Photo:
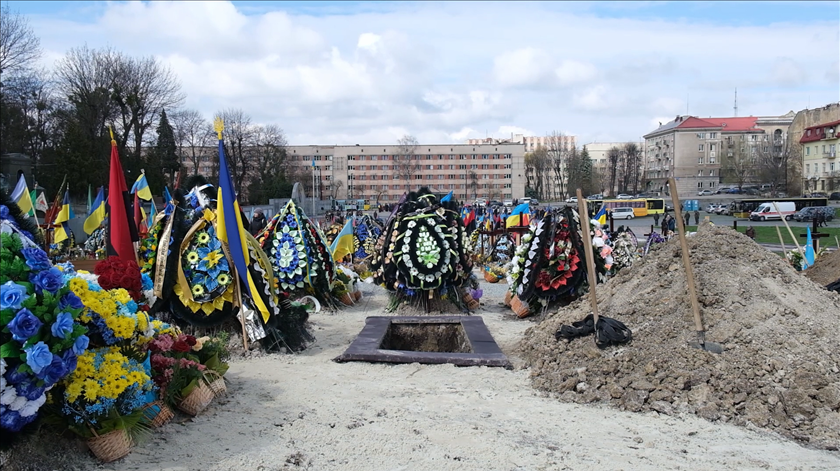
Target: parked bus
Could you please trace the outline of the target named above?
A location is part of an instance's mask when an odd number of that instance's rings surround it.
[[[777,201],[778,202],[794,202],[797,212],[805,207],[820,206],[828,206],[828,198],[782,198],[778,197],[776,198],[746,199],[742,200],[737,200],[730,203],[728,207],[728,214],[738,218],[749,218],[751,212],[755,211],[762,203]]]
[[[600,208],[602,204],[605,205],[608,212],[617,207],[629,207],[633,208],[634,217],[643,217],[648,215],[657,213],[662,214],[664,211],[664,199],[618,199],[596,200],[588,200],[588,206],[597,212]]]

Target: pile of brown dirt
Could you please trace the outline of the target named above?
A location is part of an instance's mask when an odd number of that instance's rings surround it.
[[[741,425],[750,423],[820,447],[833,448],[840,446],[840,297],[796,273],[784,260],[728,228],[704,226],[688,241],[700,305],[707,325],[706,341],[723,343],[725,353],[718,355],[689,347],[688,342],[696,339],[679,244],[677,238],[653,250],[644,260],[623,271],[598,290],[599,313],[622,321],[633,330],[634,341],[627,345],[598,350],[591,336],[567,342],[555,340],[555,332],[564,324],[583,319],[590,311],[589,299],[580,299],[528,330],[519,346],[532,369],[533,386],[558,395],[560,399],[582,403],[607,402],[629,411],[655,411],[671,415],[693,413],[712,421],[730,422]]]
[[[805,276],[816,283],[825,286],[840,279],[840,250],[836,250],[824,255],[815,261],[814,266],[804,270]]]

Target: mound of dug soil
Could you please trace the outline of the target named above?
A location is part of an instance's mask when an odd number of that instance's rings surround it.
[[[567,342],[555,340],[555,332],[563,325],[582,319],[589,313],[589,299],[580,299],[527,331],[519,346],[532,369],[534,387],[559,395],[560,399],[577,402],[608,402],[628,411],[656,411],[670,415],[693,413],[712,421],[754,424],[822,448],[840,448],[840,295],[827,291],[796,272],[780,258],[729,228],[704,226],[689,241],[700,304],[707,326],[706,341],[722,343],[726,351],[719,355],[688,347],[688,342],[696,339],[678,239],[661,245],[640,262],[623,271],[598,290],[599,313],[622,321],[633,330],[634,341],[627,345],[598,350],[592,336]]]
[[[818,284],[825,286],[840,279],[840,250],[837,250],[825,255],[816,260],[814,266],[804,270],[805,276]]]

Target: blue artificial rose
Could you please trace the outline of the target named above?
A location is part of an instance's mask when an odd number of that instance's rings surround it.
[[[64,364],[65,368],[68,373],[75,371],[78,362],[76,354],[70,349],[68,349],[60,356]]]
[[[9,330],[12,333],[13,339],[22,343],[24,342],[37,333],[40,328],[43,324],[32,312],[24,308],[19,311],[8,325]]]
[[[84,306],[81,300],[74,292],[69,292],[62,297],[59,302],[59,309],[80,309],[84,307]]]
[[[9,281],[2,285],[2,294],[0,294],[0,309],[20,309],[22,302],[28,299],[27,288],[12,281]]]
[[[21,250],[21,253],[25,259],[27,266],[34,270],[38,271],[50,269],[52,265],[46,252],[39,248],[35,247],[36,248],[25,248]]]
[[[0,219],[9,219],[9,211],[6,205],[0,205]]]
[[[19,368],[15,367],[13,368],[9,368],[5,375],[6,380],[10,384],[15,385],[28,380],[31,376],[30,374],[19,371]]]
[[[60,312],[55,321],[51,327],[51,332],[54,337],[66,339],[68,335],[72,333],[74,324],[72,315],[67,312]]]
[[[51,269],[41,271],[36,274],[30,274],[30,281],[35,285],[35,289],[38,294],[42,294],[46,291],[52,294],[56,294],[64,285],[63,273],[56,268],[49,268]]]
[[[82,355],[88,347],[89,343],[89,338],[85,335],[80,335],[75,341],[72,347],[72,350],[75,355]]]
[[[41,373],[46,367],[50,365],[53,360],[53,354],[50,352],[49,347],[42,341],[36,342],[36,344],[24,349],[26,356],[26,363],[33,371],[37,375]]]
[[[0,414],[0,427],[13,432],[19,432],[25,424],[22,418],[17,411],[14,411],[3,406],[2,414]],[[2,206],[2,210],[7,207]]]
[[[52,355],[50,363],[43,368],[40,372],[35,375],[42,379],[45,381],[45,387],[49,387],[61,380],[68,372],[64,362],[60,356],[56,355]]]

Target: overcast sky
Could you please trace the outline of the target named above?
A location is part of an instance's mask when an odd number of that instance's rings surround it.
[[[739,115],[779,115],[840,100],[840,2],[618,2],[593,4],[570,2],[537,3],[283,2],[9,2],[12,7],[27,15],[44,48],[43,64],[50,68],[71,46],[112,46],[131,55],[155,55],[179,75],[190,106],[210,117],[219,109],[239,106],[258,123],[276,123],[286,131],[290,144],[394,144],[403,134],[413,134],[423,143],[456,143],[472,137],[509,137],[512,132],[541,136],[554,130],[577,136],[578,143],[637,140],[663,122],[687,112],[701,117],[733,115],[734,91],[737,86]]]

